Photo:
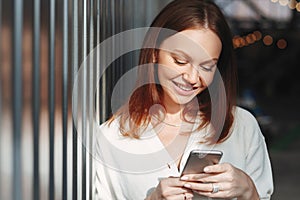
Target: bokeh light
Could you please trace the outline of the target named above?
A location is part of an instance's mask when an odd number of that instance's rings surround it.
[[[280,49],[285,49],[287,46],[287,41],[285,39],[281,39],[277,41],[277,47]]]
[[[258,41],[262,39],[262,33],[259,31],[254,31],[253,33],[256,37],[257,42]]]
[[[299,13],[300,11],[300,3],[299,2],[296,4],[296,8]]]
[[[288,5],[290,9],[295,9],[297,4],[297,1],[295,0],[291,0]]]
[[[268,46],[272,45],[273,41],[273,40],[272,36],[268,35],[266,35],[263,39],[264,44]]]
[[[279,4],[283,6],[284,6],[288,5],[289,1],[290,0],[279,0]]]

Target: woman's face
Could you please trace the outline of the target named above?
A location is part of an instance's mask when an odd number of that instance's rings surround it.
[[[222,47],[221,41],[215,33],[208,29],[189,29],[180,32],[166,39],[160,47],[157,58],[158,65],[158,77],[161,85],[164,91],[164,105],[170,105],[175,104],[183,105],[191,101],[195,96],[203,91],[213,80],[216,68],[216,64],[218,60]]]

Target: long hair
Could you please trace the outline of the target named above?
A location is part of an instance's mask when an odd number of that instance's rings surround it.
[[[111,118],[110,123],[118,117],[121,133],[125,136],[135,138],[139,138],[143,132],[144,129],[148,126],[153,115],[159,115],[160,112],[151,110],[152,106],[158,104],[164,106],[163,101],[163,89],[157,82],[157,66],[153,63],[153,59],[157,53],[160,45],[164,40],[174,34],[184,30],[204,28],[209,29],[215,33],[220,39],[222,43],[222,50],[218,61],[217,68],[221,78],[215,78],[209,87],[196,96],[197,103],[192,103],[184,108],[184,114],[192,113],[195,111],[200,111],[201,122],[197,129],[199,130],[211,124],[215,131],[207,140],[208,143],[219,143],[225,140],[229,136],[231,127],[234,120],[233,113],[233,109],[236,102],[236,90],[237,78],[236,67],[234,60],[232,38],[231,32],[224,16],[216,4],[209,0],[175,0],[168,4],[156,17],[150,27],[172,30],[167,32],[156,29],[149,29],[144,41],[144,48],[141,49],[139,60],[139,66],[144,66],[139,68],[136,88],[126,104],[121,107]]]

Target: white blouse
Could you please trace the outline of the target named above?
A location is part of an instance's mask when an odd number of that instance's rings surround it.
[[[223,151],[223,156],[219,163],[227,162],[242,170],[250,176],[254,182],[261,199],[270,199],[273,192],[273,183],[271,166],[268,153],[263,135],[255,118],[247,111],[238,107],[235,110],[235,119],[233,127],[233,131],[229,138],[220,144],[212,145],[208,145],[199,143],[200,139],[207,134],[207,129],[192,133],[189,139],[180,163],[180,167],[179,172],[175,162],[167,151],[155,132],[152,127],[148,128],[140,139],[134,139],[122,136],[119,130],[118,120],[114,120],[109,126],[106,122],[100,126],[96,133],[96,139],[94,145],[94,165],[95,169],[94,174],[94,199],[113,200],[144,200],[153,190],[158,184],[160,179],[172,176],[179,177],[182,170],[185,164],[190,151],[194,149],[201,149],[205,150],[212,149]],[[193,199],[209,199],[195,195]]]

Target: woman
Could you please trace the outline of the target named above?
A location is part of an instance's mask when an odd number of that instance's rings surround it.
[[[166,6],[155,19],[145,39],[144,47],[141,51],[140,58],[137,85],[128,102],[119,109],[108,122],[101,125],[100,131],[97,135],[97,156],[101,162],[96,164],[97,177],[95,188],[100,199],[145,199],[149,200],[166,199],[205,199],[209,198],[228,199],[270,199],[273,190],[272,171],[264,138],[254,117],[248,112],[241,108],[235,106],[236,92],[236,70],[233,59],[232,37],[230,31],[223,15],[217,6],[209,0],[175,0]],[[199,174],[191,174],[180,176],[189,154],[193,149],[218,150],[224,152],[219,164],[205,167],[204,172]]]

